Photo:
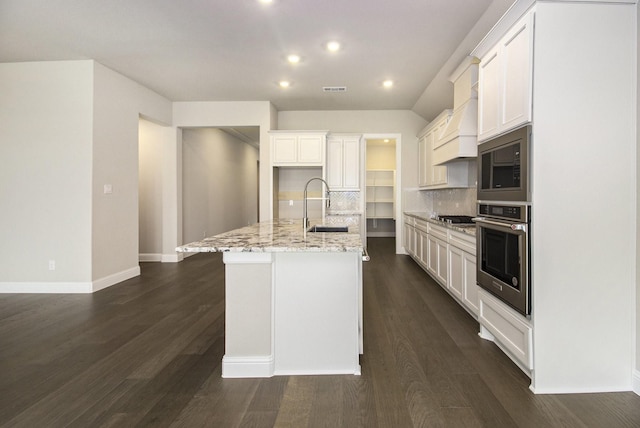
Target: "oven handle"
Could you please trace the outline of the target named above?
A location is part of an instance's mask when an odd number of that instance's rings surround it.
[[[506,223],[495,221],[490,220],[484,217],[476,217],[472,219],[475,222],[494,226],[504,228],[509,228],[514,231],[518,231],[527,232],[527,224],[517,223]]]

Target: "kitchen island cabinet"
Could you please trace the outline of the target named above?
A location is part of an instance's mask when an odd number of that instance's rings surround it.
[[[276,220],[256,224],[179,247],[180,252],[222,252],[225,265],[225,353],[222,363],[222,377],[267,377],[279,375],[360,374],[359,355],[362,351],[362,260],[363,248],[358,229],[355,225],[348,226],[348,232],[330,233],[303,233],[301,220]]]

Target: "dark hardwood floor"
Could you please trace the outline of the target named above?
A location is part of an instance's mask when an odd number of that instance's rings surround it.
[[[370,263],[364,265],[365,352],[361,359],[362,376],[311,376],[258,379],[221,379],[221,361],[224,351],[224,267],[219,254],[198,254],[178,264],[143,263],[141,276],[91,295],[0,295],[0,426],[41,427],[124,427],[128,426],[247,427],[640,427],[640,397],[632,393],[568,395],[534,395],[528,390],[529,379],[493,344],[477,337],[478,324],[408,257],[394,255],[393,239],[378,238],[369,240]]]

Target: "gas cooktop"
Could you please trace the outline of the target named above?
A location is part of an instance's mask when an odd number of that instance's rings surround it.
[[[474,224],[472,220],[473,217],[469,216],[461,215],[438,215],[433,219],[440,221],[451,224]]]

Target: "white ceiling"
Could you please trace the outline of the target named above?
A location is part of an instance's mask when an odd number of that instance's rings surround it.
[[[269,6],[250,0],[0,0],[0,62],[85,59],[93,59],[174,101],[271,101],[278,110],[317,110],[412,109],[429,120],[452,103],[451,84],[445,80],[514,0],[275,0]],[[343,47],[337,54],[329,54],[323,45],[332,38],[340,41]],[[322,86],[347,86],[347,93],[322,93]],[[298,53],[303,60],[294,67],[285,60],[289,53]],[[381,82],[390,78],[396,83],[392,89],[382,89]],[[293,85],[284,91],[276,84],[284,78]]]

